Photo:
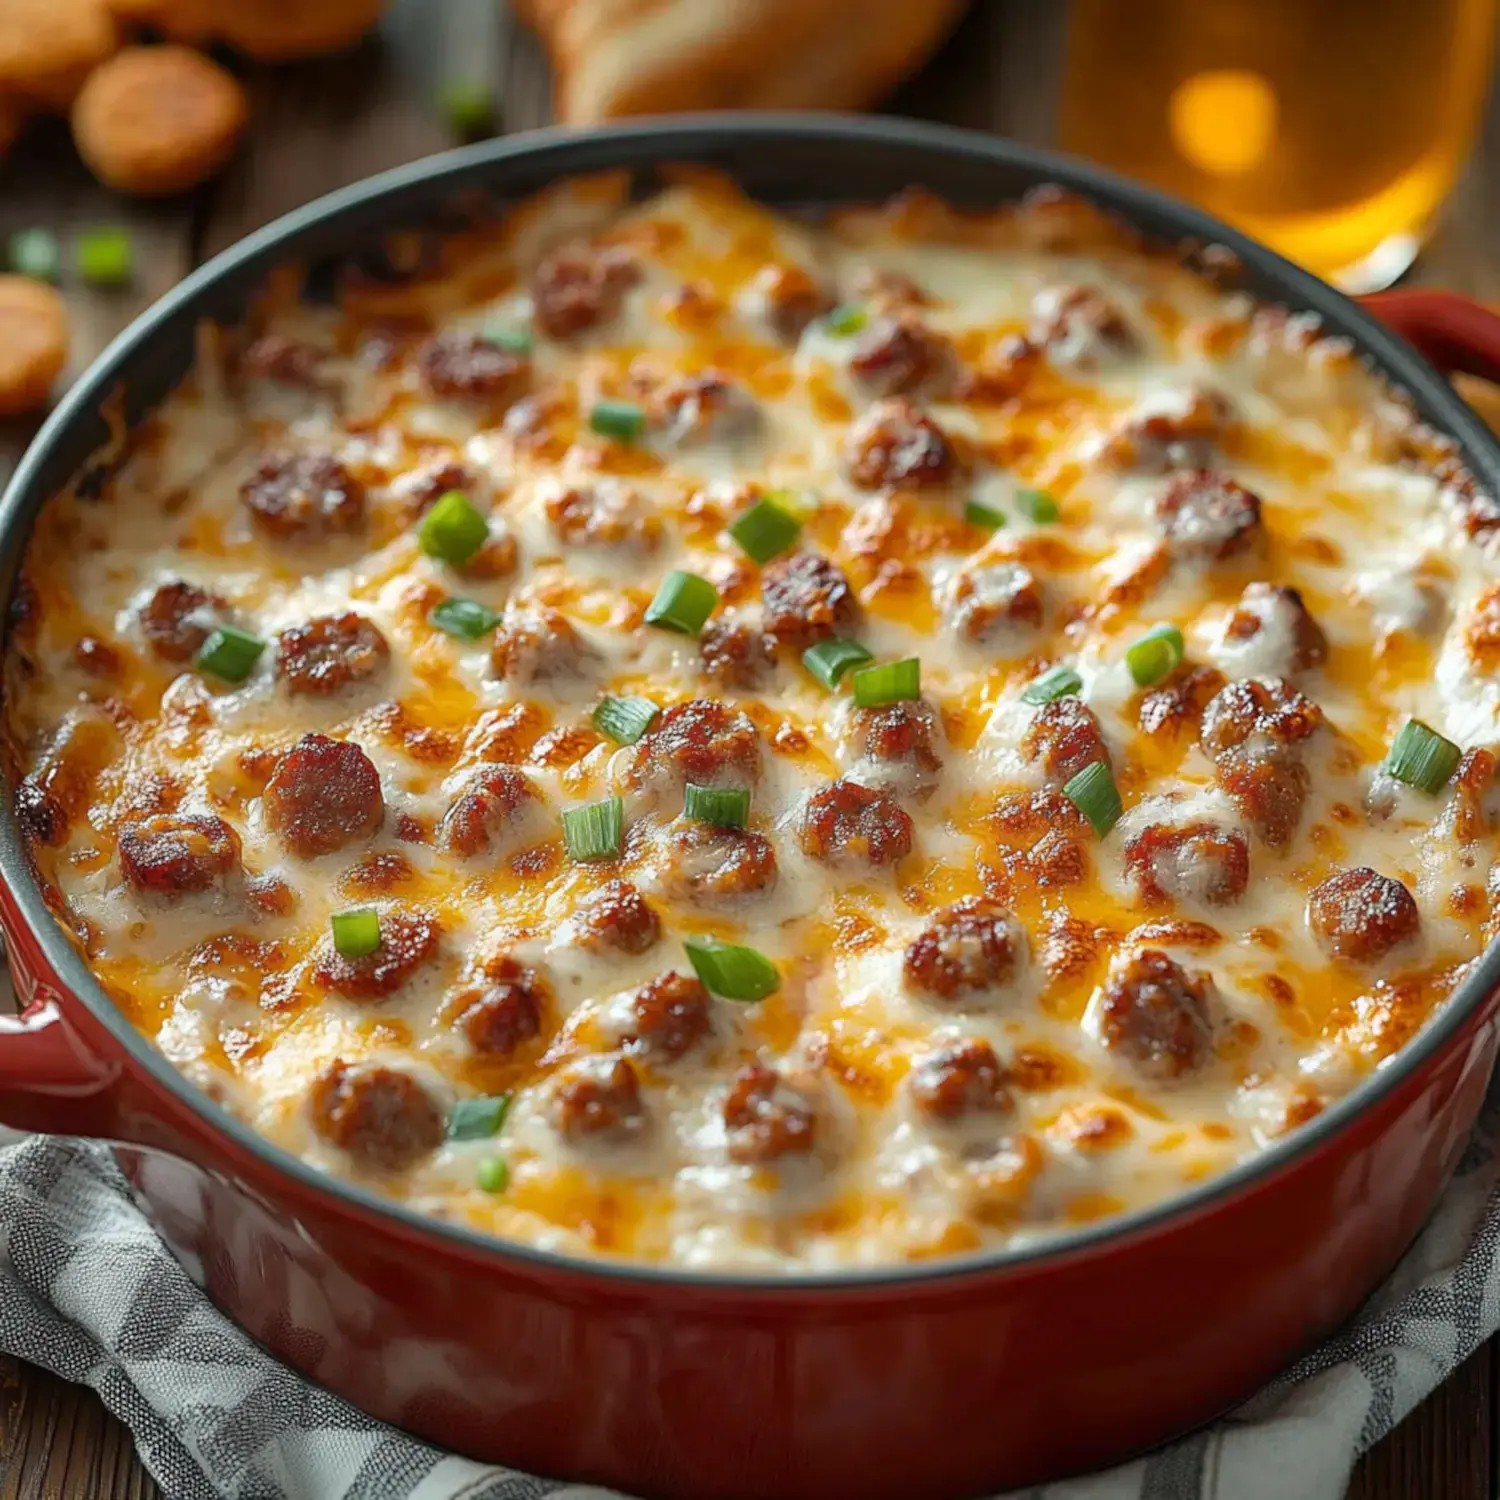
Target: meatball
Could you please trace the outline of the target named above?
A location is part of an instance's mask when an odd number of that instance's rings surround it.
[[[1410,891],[1400,882],[1365,867],[1338,872],[1315,887],[1308,896],[1308,924],[1324,949],[1334,957],[1364,964],[1375,964],[1416,939],[1420,929],[1420,912]]]
[[[603,478],[591,482],[554,488],[545,498],[544,507],[550,528],[564,545],[589,548],[631,547],[644,552],[656,547],[663,533],[660,519],[646,510],[639,492],[615,479]]]
[[[313,964],[313,976],[320,985],[354,1001],[375,1001],[393,994],[438,953],[440,930],[436,922],[424,914],[387,911],[380,914],[380,944],[373,952],[359,957],[348,957],[338,952],[329,940],[321,947]]]
[[[127,883],[138,892],[173,896],[221,888],[229,875],[240,867],[241,847],[238,835],[222,818],[212,814],[161,813],[122,823],[116,834],[122,872]]]
[[[539,1035],[550,998],[548,990],[535,971],[506,954],[486,962],[478,981],[461,991],[450,1008],[457,1028],[462,1032],[475,1053],[487,1058],[507,1058]]]
[[[911,791],[930,786],[944,766],[940,749],[945,738],[937,711],[926,699],[902,701],[871,708],[851,710],[846,727],[846,737],[853,751],[869,764],[878,779],[897,789]]]
[[[809,797],[798,828],[799,846],[811,858],[829,866],[860,862],[878,867],[893,863],[905,857],[913,847],[914,827],[910,816],[886,793],[865,787],[847,779],[839,779]]]
[[[1120,955],[1112,965],[1104,986],[1091,1005],[1100,1045],[1125,1057],[1147,1077],[1163,1081],[1177,1078],[1201,1066],[1209,1056],[1212,1036],[1209,1008],[1211,983],[1205,976],[1184,969],[1161,951],[1148,949]]]
[[[1257,495],[1219,471],[1203,469],[1178,474],[1154,503],[1154,512],[1174,558],[1200,566],[1225,561],[1263,545],[1265,533],[1261,518],[1261,502]]]
[[[386,669],[390,653],[385,636],[373,622],[358,613],[347,611],[338,614],[320,616],[281,632],[277,643],[276,674],[293,695],[330,696],[348,687],[370,683]]]
[[[765,836],[749,830],[680,819],[664,831],[658,877],[663,888],[674,897],[703,904],[723,903],[768,893],[777,884],[778,870],[774,847]]]
[[[818,1115],[812,1100],[775,1070],[756,1063],[741,1070],[733,1080],[722,1107],[729,1155],[734,1162],[747,1165],[764,1165],[789,1156],[807,1156],[815,1146],[818,1133]]]
[[[1029,763],[1040,763],[1048,785],[1063,786],[1087,766],[1097,762],[1109,767],[1113,763],[1097,717],[1078,697],[1070,695],[1051,700],[1040,707],[1020,742],[1020,754]]]
[[[768,265],[757,274],[750,288],[752,302],[758,305],[759,315],[777,337],[787,343],[796,343],[808,324],[834,307],[834,297],[802,267]]]
[[[529,378],[530,361],[491,339],[473,332],[450,330],[434,336],[421,349],[417,358],[418,370],[423,384],[430,393],[441,398],[508,400],[520,393]]]
[[[389,1067],[350,1064],[338,1059],[315,1079],[310,1092],[309,1107],[314,1130],[322,1139],[350,1156],[360,1166],[386,1172],[399,1172],[414,1165],[441,1145],[445,1132],[445,1117],[427,1089],[412,1074]]]
[[[597,247],[577,244],[563,247],[542,261],[534,273],[531,286],[535,323],[546,337],[556,340],[567,340],[616,316],[627,291],[641,279],[641,271],[633,255],[624,247]]]
[[[1172,739],[1186,732],[1198,736],[1206,706],[1225,685],[1226,679],[1223,673],[1208,665],[1181,666],[1166,682],[1142,695],[1138,711],[1138,724],[1145,733],[1163,739]]]
[[[438,829],[438,844],[453,854],[470,857],[491,851],[492,845],[504,845],[509,836],[525,825],[542,806],[541,798],[529,779],[516,767],[500,764],[487,764],[476,769],[443,817]]]
[[[1221,647],[1226,657],[1250,664],[1253,672],[1280,675],[1313,669],[1327,660],[1328,639],[1306,607],[1297,589],[1258,582],[1248,585],[1225,623]]]
[[[772,560],[761,573],[766,633],[779,645],[800,651],[828,637],[852,631],[859,617],[854,595],[844,574],[827,558],[811,552],[797,552]]]
[[[1227,400],[1217,392],[1203,387],[1193,387],[1186,390],[1165,392],[1142,401],[1112,432],[1100,455],[1104,463],[1115,470],[1147,474],[1159,474],[1182,468],[1200,469],[1212,459],[1216,442],[1230,419],[1231,409]]]
[[[1152,823],[1129,840],[1123,852],[1124,867],[1147,905],[1158,905],[1181,900],[1215,906],[1231,905],[1244,895],[1249,879],[1249,850],[1245,835],[1204,820],[1186,824]]]
[[[950,480],[958,468],[957,456],[943,428],[905,398],[899,397],[876,401],[850,429],[844,447],[844,461],[853,484],[869,490],[939,486]]]
[[[268,380],[286,386],[309,390],[316,389],[320,383],[320,368],[324,355],[318,348],[304,341],[278,334],[266,334],[256,339],[244,352],[239,361],[239,371],[244,378]]]
[[[667,708],[637,744],[626,778],[631,786],[664,794],[679,792],[689,782],[702,786],[754,786],[761,776],[761,751],[759,734],[749,716],[714,700],[696,699]]]
[[[327,854],[373,835],[383,821],[385,809],[379,774],[361,746],[310,733],[280,757],[263,793],[262,808],[266,824],[290,853],[307,859]]]
[[[646,952],[660,940],[662,926],[660,916],[634,885],[620,880],[612,880],[585,898],[575,910],[559,936],[590,951],[608,951],[635,956]]]
[[[1066,285],[1046,288],[1033,298],[1027,337],[1032,344],[1045,349],[1052,363],[1087,371],[1136,353],[1139,342],[1119,306],[1102,291],[1089,286]]]
[[[911,1071],[908,1087],[913,1104],[923,1114],[936,1121],[952,1122],[974,1112],[1001,1112],[1010,1108],[1005,1071],[990,1043],[981,1039],[970,1038],[949,1045],[927,1055]]]
[[[639,1075],[628,1059],[591,1059],[560,1079],[550,1097],[550,1112],[554,1126],[567,1142],[575,1147],[623,1145],[640,1136],[649,1125],[649,1115],[641,1094]]]
[[[750,437],[761,427],[761,410],[752,395],[743,386],[713,370],[672,380],[654,394],[650,404],[650,421],[666,445],[680,450],[712,442],[736,442]]]
[[[1040,585],[1031,570],[1018,562],[1001,562],[962,571],[955,576],[949,596],[949,618],[954,630],[968,641],[985,647],[1014,646],[1040,628],[1043,622],[1043,601]]]
[[[709,1034],[711,1002],[707,991],[697,979],[672,971],[653,979],[636,991],[630,1003],[632,1017],[628,1031],[619,1039],[626,1050],[640,1054],[656,1062],[670,1062],[681,1058]]]
[[[861,387],[876,397],[915,396],[941,397],[954,385],[959,365],[951,342],[913,315],[907,315],[874,318],[859,336],[850,359],[850,371]]]
[[[750,624],[721,618],[708,623],[699,636],[701,666],[704,676],[721,687],[751,690],[761,686],[775,665],[774,642],[766,633]]]
[[[159,586],[141,609],[139,617],[140,629],[154,653],[165,660],[180,664],[191,660],[217,625],[216,614],[223,602],[197,586],[177,578]]]
[[[538,681],[557,681],[584,677],[595,655],[567,617],[547,605],[509,607],[497,628],[489,656],[492,674],[515,687],[525,688]]]
[[[903,980],[910,989],[931,1000],[954,1002],[1002,989],[1012,982],[1025,959],[1026,941],[1022,928],[1007,908],[987,898],[969,897],[936,913],[903,953]]]
[[[240,496],[258,527],[277,540],[306,543],[354,533],[364,525],[365,499],[363,487],[336,458],[324,452],[303,455],[269,454],[263,457],[240,488]]]

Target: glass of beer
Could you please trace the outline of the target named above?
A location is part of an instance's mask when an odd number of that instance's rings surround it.
[[[1197,203],[1350,291],[1371,290],[1390,283],[1410,265],[1463,166],[1478,127],[1493,70],[1496,0],[1071,0],[1059,134],[1063,148]]]

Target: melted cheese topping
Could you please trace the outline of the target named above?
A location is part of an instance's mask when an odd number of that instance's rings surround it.
[[[614,178],[571,184],[447,244],[405,276],[347,278],[332,305],[269,291],[252,351],[210,336],[195,374],[131,443],[102,491],[57,496],[38,522],[7,666],[6,713],[35,860],[103,985],[171,1061],[266,1136],[327,1172],[358,1176],[421,1210],[538,1245],[700,1266],[835,1267],[1018,1243],[1170,1196],[1264,1147],[1388,1058],[1442,1002],[1485,941],[1496,808],[1482,757],[1434,796],[1377,774],[1386,746],[1412,715],[1474,752],[1500,741],[1499,625],[1484,633],[1486,557],[1467,520],[1482,503],[1439,445],[1337,340],[1215,285],[1060,198],[971,217],[918,197],[809,224],[780,217],[696,173],[640,204]],[[842,688],[822,688],[784,637],[747,687],[708,680],[697,640],[643,625],[644,607],[673,568],[706,576],[758,652],[765,620],[758,573],[725,530],[757,493],[793,495],[804,549],[832,560],[858,600],[842,626],[878,660],[920,656],[928,761],[881,757]],[[602,693],[723,702],[753,723],[759,763],[749,822],[775,856],[771,889],[712,894],[716,860],[692,849],[678,782],[650,775],[660,752],[602,740],[589,716]],[[1285,755],[1306,787],[1290,836],[1275,841],[1196,736],[1204,700],[1235,679],[1293,681],[1326,722]],[[358,743],[379,774],[384,815],[331,853],[296,853],[267,806],[266,783],[282,754],[309,732]],[[1071,811],[1034,747],[1029,682],[1058,662],[1076,669],[1125,807],[1102,841]],[[715,998],[677,1057],[642,1040],[639,987],[687,966],[683,937],[708,934],[756,947],[779,965],[781,990],[757,1005]],[[511,614],[547,605],[573,625],[585,654],[578,672],[528,681],[429,620],[449,594]],[[282,535],[255,521],[242,490],[267,452],[336,459],[365,499],[351,529]],[[433,921],[437,945],[385,994],[353,998],[322,970],[332,913],[359,904]],[[195,890],[125,878],[119,834],[145,817],[212,813],[237,835],[240,857]],[[885,792],[912,820],[911,850],[893,863],[826,862],[806,835],[809,800],[839,776]],[[856,483],[860,422],[894,385],[945,431],[956,459],[940,482],[914,487],[888,471]],[[301,692],[277,665],[279,633],[344,610],[370,621],[390,648],[371,674],[330,692]],[[1338,871],[1365,867],[1402,883],[1421,921],[1386,953],[1357,952],[1381,916],[1358,906],[1343,957],[1310,914],[1309,892]],[[220,619],[273,643],[240,685],[201,672],[142,629],[159,588],[180,580],[201,591],[180,621],[193,644]],[[535,327],[530,362],[490,391],[444,388],[423,357],[433,334]],[[503,546],[492,576],[464,575],[422,553],[413,523],[448,480],[464,488]],[[471,855],[454,848],[445,820],[480,766],[513,763],[537,794],[528,814]],[[1162,622],[1178,625],[1204,693],[1163,725],[1124,662],[1128,644]],[[629,880],[660,915],[661,937],[637,952],[590,945],[579,907],[611,880]],[[535,1035],[479,1047],[462,1009],[520,965],[541,999]],[[983,936],[937,928],[927,953],[989,978],[946,997],[923,985],[923,928],[969,898],[1014,941],[989,972]],[[1162,497],[1202,468],[1254,492],[1261,521],[1236,542],[1211,510],[1171,524]],[[570,862],[558,814],[618,790],[629,828],[620,860]],[[1136,838],[1158,828],[1208,827],[1248,852],[1249,881],[1225,899],[1216,865],[1180,842],[1146,857]],[[502,1091],[514,1097],[497,1137],[433,1139],[431,1112]],[[336,1066],[406,1074],[415,1094],[349,1098],[331,1125],[325,1083]],[[555,250],[565,241],[600,304],[557,337]],[[594,434],[586,417],[600,397],[641,400],[651,419],[639,443]],[[891,373],[891,318],[938,342],[935,369]],[[855,317],[788,319],[784,292],[798,276]],[[1140,954],[1163,954],[1192,994],[1129,987]],[[730,398],[662,402],[674,379],[712,370]],[[964,1084],[953,1059],[976,1042],[999,1067]],[[637,1086],[624,1121],[606,1119],[623,1061]],[[968,500],[1004,515],[993,532],[964,519]],[[1298,662],[1303,612],[1327,644]],[[1033,491],[1056,497],[1057,521],[1029,519]],[[632,269],[603,293],[602,248]],[[773,1073],[725,1109],[745,1068]],[[1257,582],[1300,592],[1248,608]]]

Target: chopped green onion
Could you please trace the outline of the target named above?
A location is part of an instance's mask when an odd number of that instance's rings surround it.
[[[486,1157],[479,1163],[475,1177],[476,1185],[483,1191],[497,1195],[504,1192],[508,1186],[510,1177],[509,1168],[505,1159],[498,1157]]]
[[[1157,625],[1127,648],[1126,662],[1131,675],[1137,685],[1143,687],[1151,686],[1166,677],[1182,662],[1186,650],[1181,630],[1172,625]]]
[[[1047,492],[1034,489],[1025,488],[1016,490],[1015,499],[1016,506],[1025,517],[1035,524],[1048,524],[1056,522],[1059,518],[1059,507],[1057,501]]]
[[[729,944],[710,938],[689,938],[684,941],[684,948],[697,978],[711,993],[727,999],[748,1002],[760,1001],[780,989],[780,975],[774,963],[755,949]]]
[[[36,280],[53,283],[59,279],[61,267],[61,252],[58,239],[51,231],[41,228],[26,228],[18,231],[11,236],[9,243],[9,263],[12,271]]]
[[[464,140],[477,139],[491,132],[494,119],[494,101],[490,89],[476,80],[454,78],[446,82],[440,91],[439,102],[450,128],[455,135]]]
[[[644,616],[645,624],[695,637],[699,633],[718,602],[718,592],[711,582],[690,572],[675,569],[664,578]]]
[[[606,696],[595,708],[592,717],[593,724],[600,732],[620,745],[634,745],[644,734],[661,711],[659,705],[644,697],[622,697]]]
[[[844,304],[835,307],[826,314],[823,321],[828,332],[837,336],[848,336],[860,332],[868,323],[868,310],[859,304]]]
[[[424,554],[444,562],[460,565],[469,560],[487,540],[489,533],[488,522],[462,491],[450,490],[441,495],[424,516],[419,526],[419,543]]]
[[[476,641],[496,628],[501,618],[500,614],[475,601],[462,598],[448,598],[434,607],[428,617],[430,622],[451,635],[470,641]]]
[[[618,856],[622,845],[624,817],[622,799],[618,796],[611,796],[601,801],[563,810],[562,817],[564,837],[569,856],[578,863]]]
[[[858,707],[875,707],[899,701],[917,699],[920,695],[920,660],[913,657],[894,662],[864,667],[855,671],[852,680],[854,701]]]
[[[849,669],[869,662],[873,659],[870,652],[857,642],[837,637],[832,637],[819,642],[805,650],[802,655],[803,666],[829,691],[836,689],[842,677]]]
[[[808,490],[782,487],[766,492],[765,498],[800,522],[805,523],[816,515],[820,508],[820,500],[816,493]]]
[[[1006,524],[1008,518],[1001,510],[970,499],[965,506],[964,516],[967,523],[986,530],[998,530]]]
[[[133,246],[130,230],[115,226],[99,226],[81,231],[75,241],[74,254],[77,271],[84,283],[95,286],[116,287],[127,285],[133,277]]]
[[[1063,793],[1089,822],[1097,837],[1103,839],[1116,824],[1122,813],[1121,799],[1109,767],[1097,761],[1086,766],[1064,785]]]
[[[787,550],[796,542],[802,523],[772,500],[764,498],[757,501],[728,528],[730,534],[750,558],[758,564],[764,564]]]
[[[509,352],[520,355],[530,354],[534,346],[534,336],[530,329],[518,326],[502,326],[485,329],[485,337]]]
[[[634,442],[643,434],[646,424],[646,412],[638,403],[621,400],[599,400],[590,411],[589,424],[595,433],[627,443]]]
[[[512,1101],[511,1093],[502,1093],[495,1095],[460,1099],[455,1104],[448,1120],[447,1135],[449,1139],[460,1140],[486,1139],[495,1136],[502,1127]]]
[[[194,663],[196,667],[228,682],[242,682],[249,676],[265,647],[265,642],[232,626],[223,625],[215,628],[208,636],[195,656]]]
[[[1449,781],[1461,758],[1460,747],[1439,734],[1422,721],[1410,718],[1398,733],[1384,762],[1383,769],[1394,778],[1429,794],[1436,794]]]
[[[1039,706],[1058,698],[1077,694],[1082,686],[1082,679],[1076,671],[1068,667],[1057,665],[1033,680],[1021,693],[1022,701]]]
[[[341,956],[353,959],[367,956],[377,951],[381,943],[381,935],[378,912],[374,907],[350,909],[331,916],[332,937],[335,948]]]
[[[688,783],[685,789],[684,813],[688,818],[722,827],[743,828],[747,821],[751,797],[749,788],[714,788]]]

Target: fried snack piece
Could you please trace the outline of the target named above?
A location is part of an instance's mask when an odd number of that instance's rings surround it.
[[[21,415],[45,404],[52,386],[67,360],[69,328],[65,303],[54,288],[23,276],[0,276],[0,417]]]
[[[41,108],[66,111],[89,74],[118,48],[120,38],[117,26],[102,0],[0,0],[0,90]]]
[[[516,0],[516,11],[541,37],[554,63],[556,112],[562,121],[577,122],[622,115],[713,108],[857,108],[875,101],[927,58],[963,9],[964,0],[747,0],[709,15],[700,0]]]
[[[249,118],[245,91],[231,74],[200,53],[180,45],[126,47],[92,73],[75,102],[71,116],[73,134],[81,156],[103,184],[122,192],[141,195],[161,195],[184,192],[211,177],[231,155]]]
[[[385,7],[385,0],[211,0],[215,34],[252,57],[264,61],[281,61],[336,51],[352,45],[376,23]]]

